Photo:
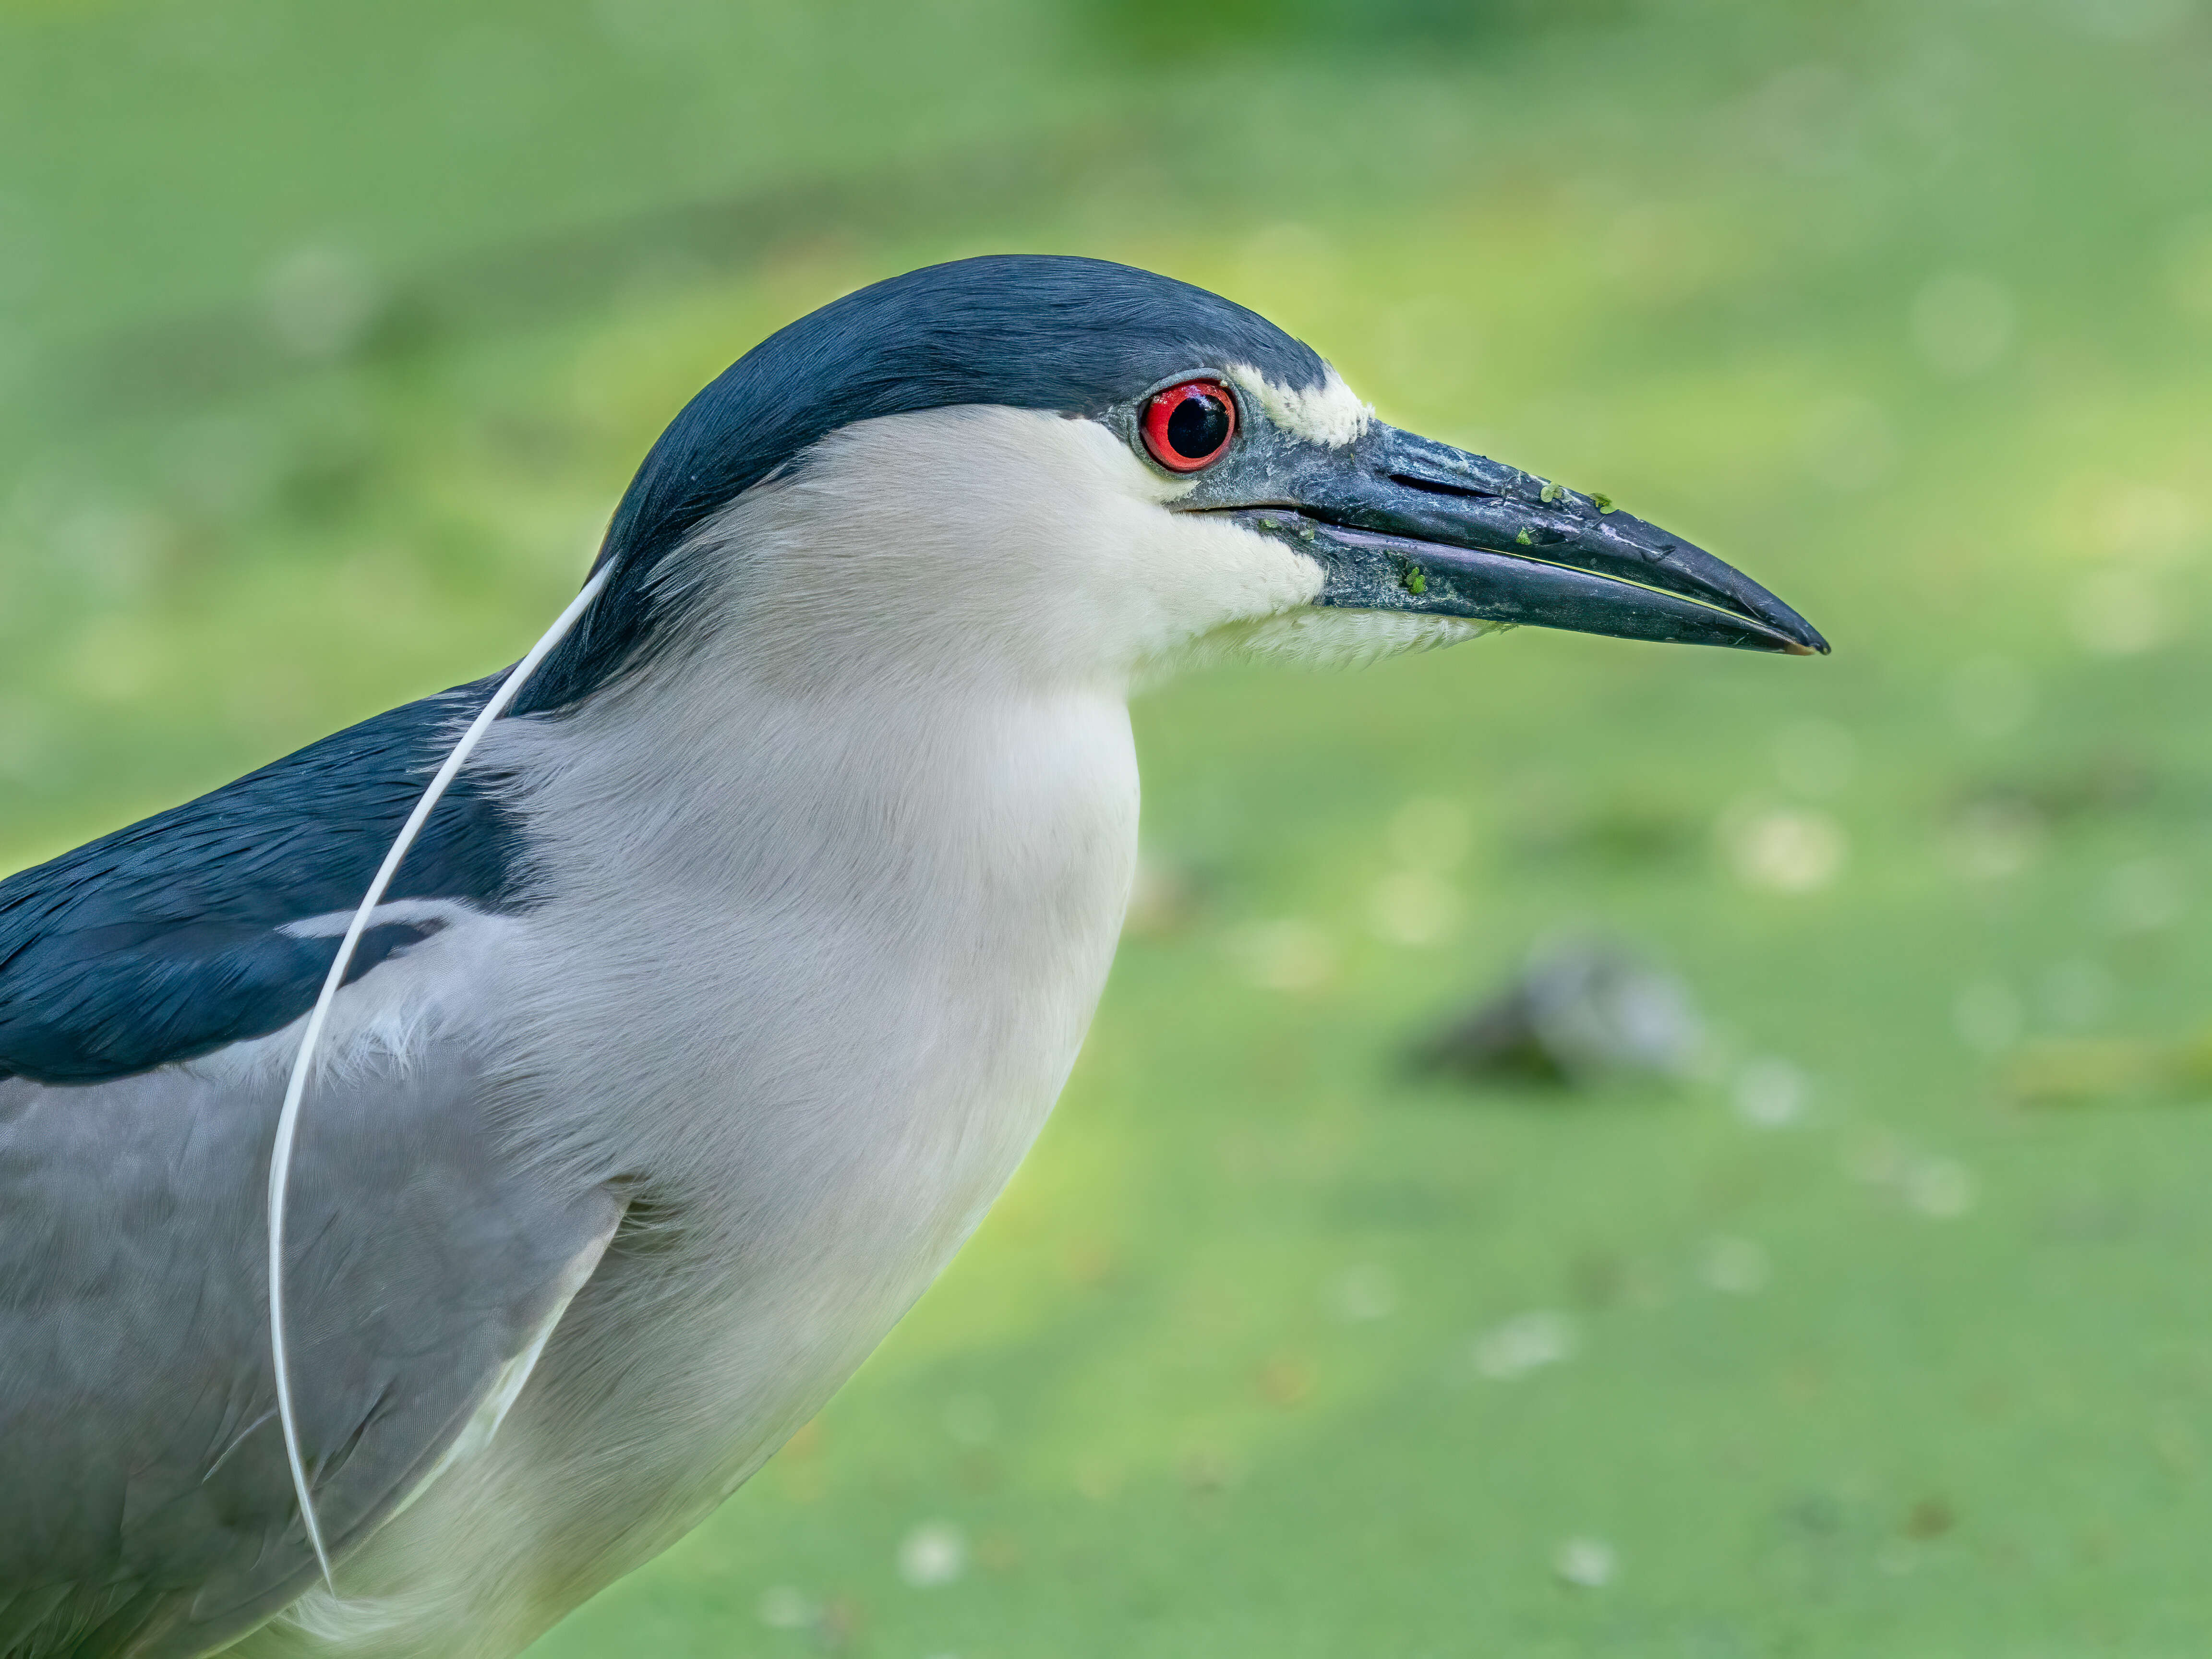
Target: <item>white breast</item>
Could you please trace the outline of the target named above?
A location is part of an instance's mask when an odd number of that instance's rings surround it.
[[[802,701],[701,686],[672,733],[664,696],[632,730],[617,709],[565,738],[574,747],[527,802],[548,895],[512,981],[512,1053],[540,1079],[556,1121],[536,1126],[545,1154],[627,1177],[679,1215],[720,1313],[693,1323],[717,1349],[715,1397],[696,1404],[747,1446],[802,1405],[810,1411],[881,1338],[981,1217],[1042,1126],[1077,1053],[1109,969],[1133,872],[1139,787],[1126,708],[1117,697],[1072,693]]]

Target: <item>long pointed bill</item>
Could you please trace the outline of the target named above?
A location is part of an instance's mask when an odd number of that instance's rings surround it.
[[[1279,505],[1222,507],[1256,530],[1290,541],[1320,561],[1328,574],[1320,605],[1454,616],[1617,636],[1803,654],[1828,652],[1828,643],[1809,623],[1765,589],[1696,546],[1592,496],[1583,495],[1497,462],[1376,422],[1350,447],[1291,465]]]

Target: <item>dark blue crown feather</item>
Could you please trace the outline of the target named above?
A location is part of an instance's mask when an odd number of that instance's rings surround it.
[[[0,882],[0,1073],[54,1084],[88,1084],[181,1060],[280,1029],[308,1010],[337,952],[336,938],[294,938],[283,925],[356,906],[401,824],[459,732],[498,684],[496,677],[378,715],[198,799]],[[648,580],[655,566],[704,519],[842,425],[890,414],[972,403],[1092,415],[1188,369],[1248,363],[1287,387],[1316,386],[1327,372],[1316,353],[1253,313],[1200,289],[1127,266],[1073,257],[994,256],[921,269],[847,295],[765,339],[696,395],[654,444],[614,514],[599,561],[615,564],[609,586],[517,699],[517,714],[572,705],[642,659],[675,615]],[[482,776],[465,772],[445,798],[390,889],[388,898],[453,898],[490,910],[525,903],[520,837]],[[372,927],[349,969],[350,981],[425,935],[424,924]]]
[[[298,938],[279,931],[285,924],[354,908],[459,730],[497,686],[496,677],[383,713],[202,797],[0,881],[0,1073],[56,1084],[90,1084],[183,1060],[279,1029],[308,1010],[337,952],[336,937]],[[388,898],[453,898],[487,909],[513,909],[521,902],[519,835],[480,777],[464,774],[450,788],[395,878]],[[352,981],[435,928],[420,922],[371,927],[348,973]]]

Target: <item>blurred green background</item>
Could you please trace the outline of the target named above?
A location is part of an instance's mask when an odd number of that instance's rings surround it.
[[[2212,538],[2212,14],[2191,0],[957,0],[787,6],[689,0],[9,0],[0,6],[0,868],[12,868],[222,781],[342,723],[511,661],[573,589],[629,470],[684,397],[764,332],[854,285],[933,259],[1011,247],[1110,255],[1218,288],[1313,341],[1388,417],[1615,497],[1750,569],[1829,633],[1836,656],[1811,663],[1523,632],[1351,677],[1223,672],[1142,703],[1149,893],[1060,1112],[976,1242],[823,1417],[697,1534],[570,1618],[541,1654],[948,1656],[2180,1655],[2212,1641],[2212,1111],[2197,1036],[2212,1017],[2206,558]],[[1607,930],[1673,966],[1711,1027],[1692,1079],[1583,1091],[1471,1087],[1411,1076],[1406,1049],[1565,927]]]

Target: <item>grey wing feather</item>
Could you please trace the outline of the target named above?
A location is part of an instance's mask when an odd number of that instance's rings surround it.
[[[0,1077],[0,1659],[160,1659],[210,1652],[267,1619],[315,1582],[317,1568],[295,1500],[275,1407],[266,1324],[264,1196],[281,1075],[243,1086],[231,1066],[172,1066],[85,1087],[52,1086]],[[287,1281],[298,1416],[319,1521],[338,1561],[417,1487],[597,1263],[621,1212],[605,1188],[555,1192],[504,1150],[488,1088],[466,1055],[450,1045],[424,1059],[319,1081],[307,1099],[291,1189]]]

